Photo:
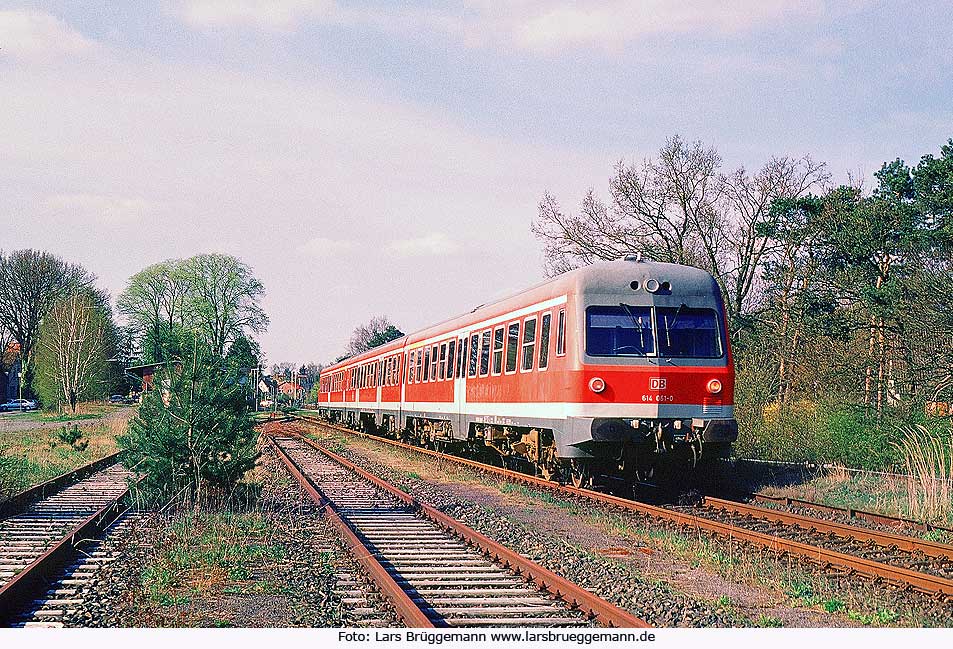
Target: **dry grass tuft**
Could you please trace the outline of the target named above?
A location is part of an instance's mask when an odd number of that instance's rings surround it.
[[[943,434],[932,433],[922,426],[905,429],[903,437],[897,445],[904,463],[905,469],[909,511],[919,519],[927,521],[947,520],[953,513],[953,433]]]

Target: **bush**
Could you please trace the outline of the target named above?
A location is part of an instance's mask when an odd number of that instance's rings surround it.
[[[888,470],[896,466],[900,459],[895,444],[899,436],[900,422],[887,414],[878,419],[861,408],[799,399],[782,408],[776,402],[766,406],[758,413],[739,413],[739,438],[735,448],[739,456],[761,459],[796,462],[835,463],[854,468],[873,470]]]
[[[209,350],[195,343],[188,356],[161,368],[155,375],[155,389],[145,395],[137,417],[130,422],[128,433],[117,440],[125,452],[125,463],[145,475],[137,490],[143,500],[154,503],[163,503],[175,498],[198,505],[212,493],[230,495],[236,483],[255,464],[257,436],[246,403],[240,368],[227,364]]]

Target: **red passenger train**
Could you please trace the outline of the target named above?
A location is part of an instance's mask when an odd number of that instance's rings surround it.
[[[566,273],[530,289],[327,367],[320,374],[318,413],[335,421],[431,447],[494,453],[511,465],[527,465],[540,475],[568,480],[579,486],[589,482],[594,474],[614,473],[633,481],[644,480],[659,466],[677,466],[723,455],[738,435],[733,406],[734,373],[721,294],[713,276],[698,268],[647,261],[631,256],[619,261],[595,264]]]

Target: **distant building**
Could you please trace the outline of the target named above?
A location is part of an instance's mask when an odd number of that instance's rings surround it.
[[[290,381],[283,381],[278,386],[278,391],[294,399],[301,399],[305,393],[304,386]]]

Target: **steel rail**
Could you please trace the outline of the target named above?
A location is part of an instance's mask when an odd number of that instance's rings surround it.
[[[842,537],[874,542],[888,547],[895,546],[899,549],[910,552],[921,552],[926,555],[939,558],[953,558],[953,546],[908,536],[847,525],[840,523],[748,504],[705,496],[703,505],[741,515],[747,515],[789,525],[796,525],[803,528],[832,533]]]
[[[685,527],[706,531],[725,538],[746,541],[780,553],[787,553],[802,557],[824,567],[835,566],[854,572],[874,581],[887,581],[899,587],[910,587],[927,594],[953,598],[953,580],[865,559],[796,541],[790,540],[680,512],[586,489],[581,489],[549,480],[411,445],[381,437],[369,435],[314,419],[298,415],[299,418],[325,427],[467,466],[512,480],[544,489],[597,501]]]
[[[350,547],[355,558],[364,568],[385,597],[390,601],[399,617],[411,628],[435,628],[434,624],[397,583],[376,557],[373,551],[356,535],[352,529],[338,514],[331,503],[311,482],[300,469],[297,464],[274,440],[266,431],[266,437],[282,462],[308,495],[320,508],[323,514],[339,532]]]
[[[0,518],[6,517],[21,510],[28,505],[62,489],[72,483],[80,480],[119,461],[120,450],[100,459],[55,477],[37,485],[28,488],[0,502]]]
[[[920,521],[852,508],[846,508],[785,496],[772,496],[758,492],[751,495],[752,500],[757,501],[778,504],[785,506],[809,509],[825,513],[839,514],[851,519],[860,519],[871,523],[895,527],[909,527],[922,532],[937,531],[953,534],[953,528],[946,527],[927,522]]]
[[[502,545],[431,506],[421,502],[400,489],[372,474],[348,460],[319,445],[313,440],[297,433],[291,433],[316,450],[355,473],[414,509],[439,526],[473,546],[479,548],[485,555],[509,568],[528,581],[546,590],[573,608],[580,610],[604,626],[624,628],[651,628],[648,623]]]
[[[129,508],[120,501],[130,492],[128,488],[72,529],[51,547],[0,588],[0,625],[7,626],[16,615],[24,602],[35,597],[35,591],[51,580],[51,575],[71,558],[79,542],[88,539],[97,537]]]

